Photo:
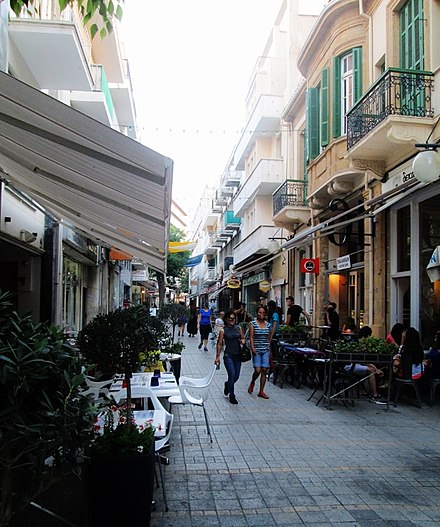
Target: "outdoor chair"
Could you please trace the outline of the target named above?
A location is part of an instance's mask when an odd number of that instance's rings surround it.
[[[432,406],[434,401],[436,390],[439,385],[440,387],[440,379],[430,379],[429,382],[429,402],[430,406]]]
[[[420,379],[410,379],[394,378],[394,387],[395,391],[394,396],[394,407],[396,407],[401,392],[402,386],[410,386],[414,391],[416,397],[417,405],[418,409],[422,407],[421,403],[420,390]]]
[[[169,397],[170,412],[173,404],[187,404],[200,407],[203,409],[207,431],[211,442],[213,442],[210,429],[208,415],[206,410],[205,403],[209,395],[209,389],[217,367],[214,365],[209,373],[203,378],[192,378],[185,376],[180,377],[179,387],[180,395]]]
[[[275,386],[279,378],[280,384],[280,388],[282,388],[287,375],[291,375],[292,379],[294,380],[298,370],[298,364],[293,354],[285,350],[279,343],[274,341],[272,348],[273,370],[273,383]]]

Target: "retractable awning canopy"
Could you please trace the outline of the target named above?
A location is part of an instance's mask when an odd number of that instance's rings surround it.
[[[0,71],[0,171],[4,181],[29,194],[60,219],[68,220],[103,243],[142,259],[150,266],[162,271],[165,267],[170,217],[173,164],[172,160],[156,152],[75,110],[55,99]]]

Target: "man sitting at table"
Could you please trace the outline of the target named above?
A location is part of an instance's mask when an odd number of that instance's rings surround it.
[[[361,364],[353,363],[345,366],[344,370],[348,373],[368,379],[370,391],[370,399],[372,403],[379,404],[387,404],[381,400],[377,392],[376,374],[380,377],[384,375],[383,371],[379,369],[373,364]]]

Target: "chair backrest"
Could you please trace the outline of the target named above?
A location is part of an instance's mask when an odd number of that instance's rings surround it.
[[[204,378],[193,378],[185,376],[181,376],[179,382],[179,384],[183,383],[187,385],[196,386],[202,387],[203,386],[209,385],[211,383],[214,376],[216,370],[216,366],[214,364],[212,368],[209,372]]]
[[[161,450],[169,441],[172,429],[174,419],[174,415],[167,411],[157,397],[149,387],[140,387],[143,389],[143,393],[149,398],[155,410],[161,410],[165,412],[165,417],[166,435],[160,439],[156,439],[155,444],[155,451],[157,452]]]
[[[183,404],[203,404],[207,399],[209,395],[209,389],[213,379],[217,367],[214,365],[209,374],[203,379],[180,378],[179,388]]]

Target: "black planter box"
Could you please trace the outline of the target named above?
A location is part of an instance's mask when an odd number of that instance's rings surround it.
[[[88,509],[88,527],[104,526],[109,527],[117,526],[134,525],[141,527],[148,527],[150,523],[151,508],[153,497],[154,475],[154,443],[150,453],[131,456],[92,459],[88,462],[86,472],[86,494]]]

